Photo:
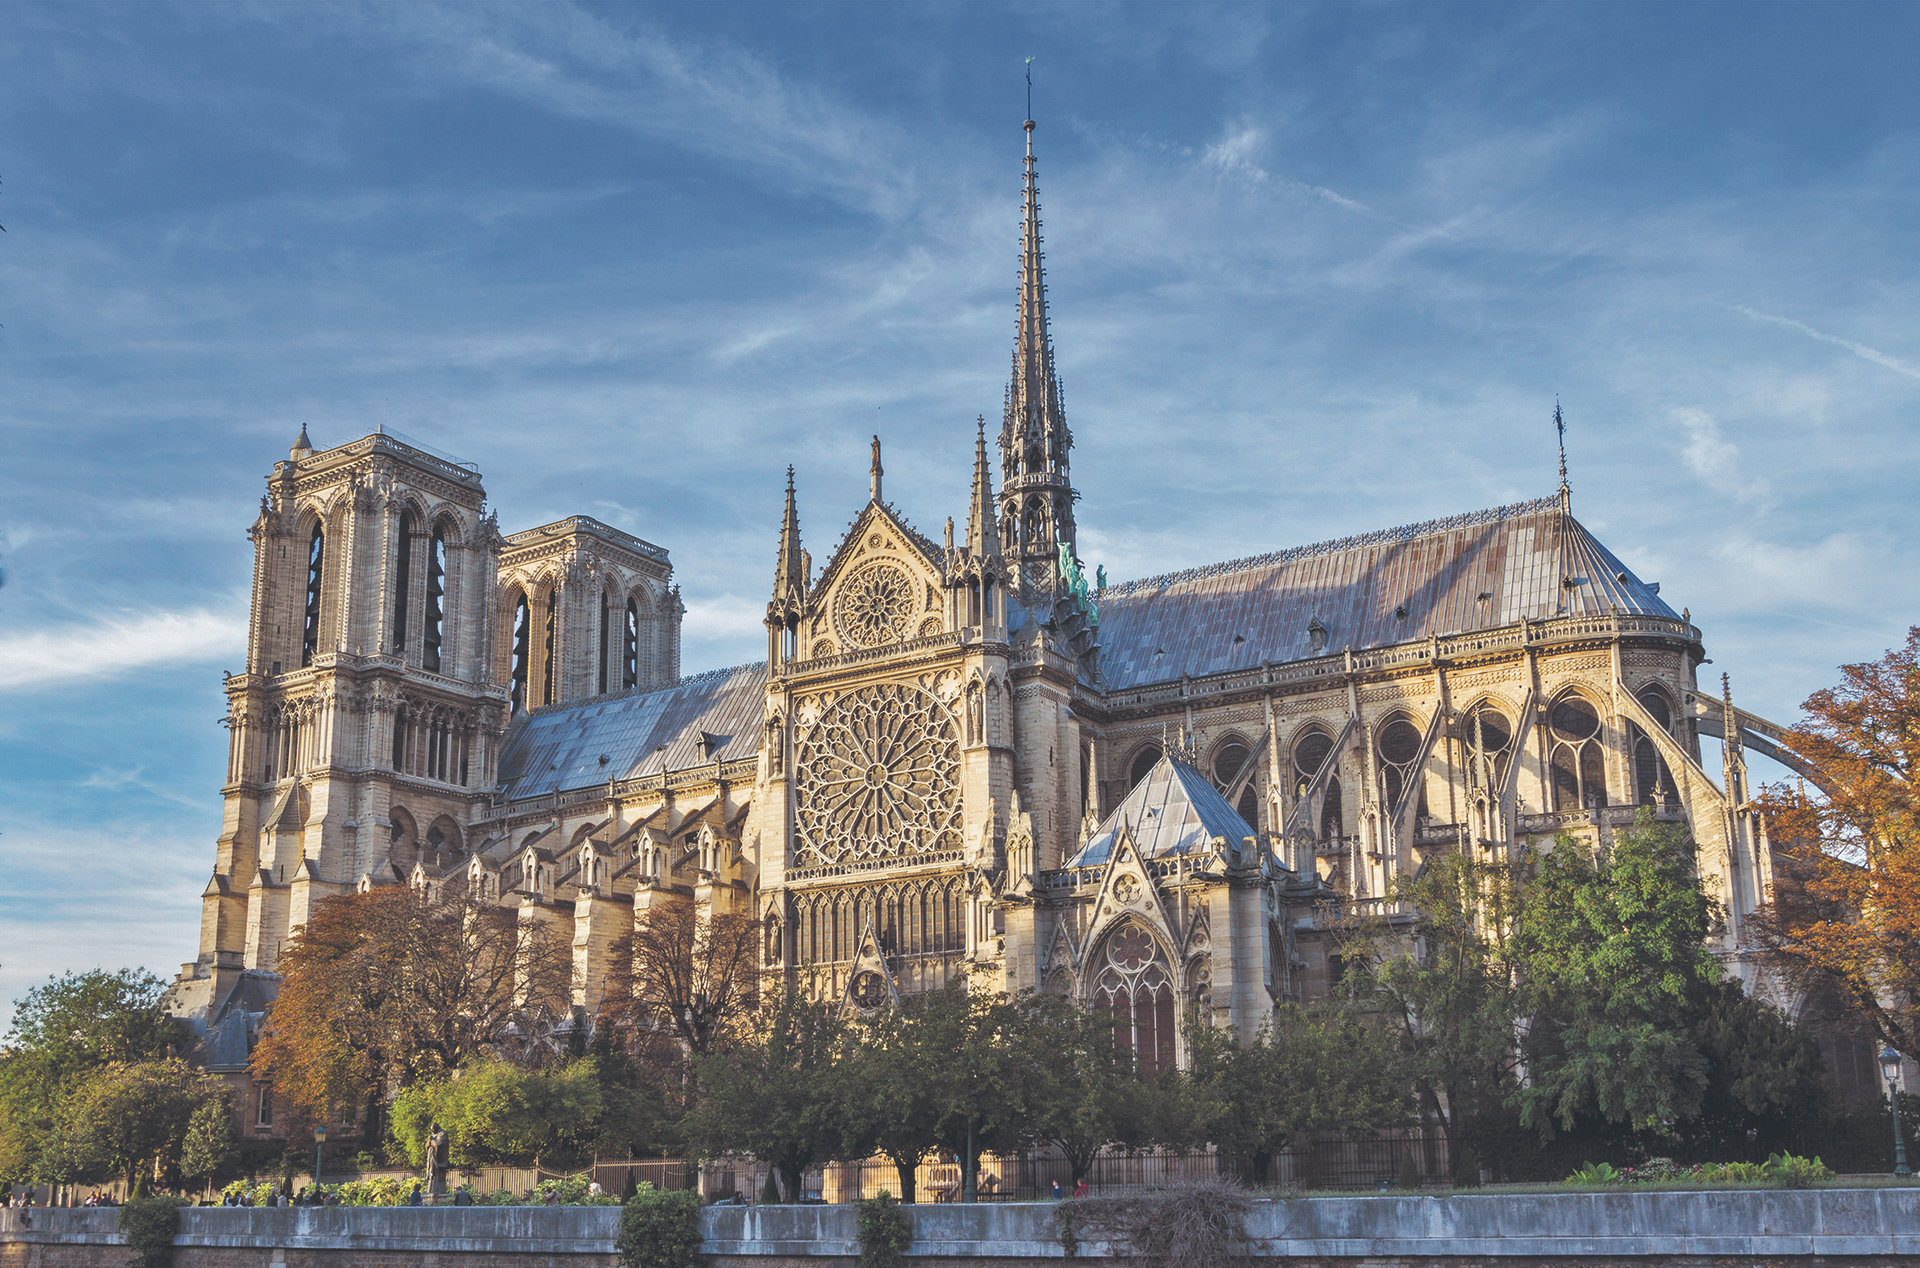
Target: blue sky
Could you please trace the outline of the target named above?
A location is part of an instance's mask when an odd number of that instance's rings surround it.
[[[241,664],[251,522],[265,475],[304,424],[323,448],[384,425],[479,464],[506,530],[585,512],[670,548],[685,595],[688,671],[756,658],[785,464],[797,465],[807,543],[820,560],[865,497],[866,437],[884,436],[889,497],[930,532],[964,510],[974,415],[999,409],[1011,349],[1026,56],[1031,55],[1056,346],[1076,448],[1082,553],[1116,580],[1546,494],[1556,483],[1550,412],[1564,402],[1576,513],[1695,621],[1742,702],[1782,722],[1844,662],[1878,657],[1920,613],[1914,506],[1920,345],[1914,5],[1295,5],[10,5],[0,43],[0,773],[0,1001],[51,971],[188,960],[220,820],[222,670]]]

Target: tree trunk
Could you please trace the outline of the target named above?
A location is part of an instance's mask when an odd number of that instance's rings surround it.
[[[977,1203],[978,1150],[976,1144],[973,1119],[969,1119],[967,1141],[962,1160],[962,1184],[961,1201],[965,1203]]]
[[[783,1165],[780,1167],[782,1183],[787,1192],[787,1201],[794,1203],[798,1203],[804,1200],[804,1172],[798,1167]]]
[[[895,1155],[892,1159],[895,1166],[901,1190],[899,1199],[902,1203],[911,1204],[916,1201],[916,1175],[918,1162],[918,1158],[904,1159]]]

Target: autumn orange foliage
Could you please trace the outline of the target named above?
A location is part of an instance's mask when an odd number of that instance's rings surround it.
[[[571,951],[564,936],[549,924],[521,921],[516,910],[473,901],[458,893],[433,899],[409,887],[394,887],[324,899],[281,954],[282,988],[250,1064],[255,1077],[271,1082],[296,1132],[342,1105],[365,1104],[372,1118],[388,1087],[457,1068],[507,1041],[531,1008],[563,1013],[570,1002]]]
[[[1816,693],[1804,704],[1805,719],[1789,734],[1789,747],[1820,770],[1825,790],[1815,796],[1785,785],[1770,786],[1760,798],[1779,861],[1772,899],[1753,926],[1798,986],[1816,996],[1830,992],[1876,1032],[1881,1042],[1920,1059],[1920,806],[1915,781],[1920,761],[1920,627],[1913,627],[1905,644],[1875,662],[1842,666],[1842,684]]]

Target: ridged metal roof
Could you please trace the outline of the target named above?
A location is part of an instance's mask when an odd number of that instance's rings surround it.
[[[1127,583],[1101,591],[1099,637],[1105,686],[1115,690],[1334,653],[1399,644],[1550,617],[1609,614],[1677,616],[1649,585],[1639,580],[1553,497]],[[1316,622],[1324,633],[1315,647]]]
[[[1142,858],[1210,852],[1214,839],[1223,837],[1233,849],[1239,849],[1244,838],[1257,834],[1196,767],[1164,755],[1150,773],[1137,784],[1068,863],[1069,868],[1107,863],[1123,827],[1129,832]]]
[[[757,753],[767,674],[763,663],[708,672],[662,687],[593,698],[535,712],[510,733],[501,759],[501,786],[509,799],[603,785],[610,779],[626,779],[751,757]]]

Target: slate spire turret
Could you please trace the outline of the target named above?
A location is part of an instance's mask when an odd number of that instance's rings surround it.
[[[1000,557],[1001,550],[986,442],[984,436],[984,417],[977,420],[978,433],[966,541],[966,548],[971,555],[980,560]]]
[[[792,467],[788,466],[784,510],[772,597],[769,603],[765,622],[769,632],[769,664],[776,667],[797,657],[798,629],[805,612],[810,580],[810,561],[802,548]]]

